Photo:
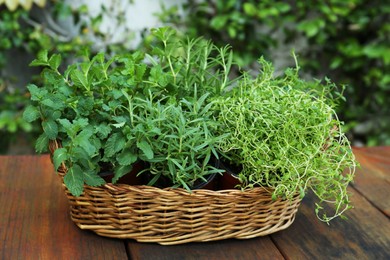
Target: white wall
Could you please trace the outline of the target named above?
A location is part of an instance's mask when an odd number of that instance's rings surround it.
[[[98,0],[93,1],[81,0],[67,0],[72,6],[77,7],[85,4],[88,8],[90,17],[95,17],[101,13],[103,6],[110,11],[104,14],[100,29],[101,32],[107,35],[107,39],[103,42],[97,39],[95,43],[97,48],[99,49],[110,43],[117,43],[121,42],[125,44],[125,46],[131,49],[135,48],[141,42],[141,34],[143,30],[158,27],[162,25],[155,14],[162,11],[162,3],[166,8],[186,2],[183,0],[167,0],[163,1],[149,0],[114,0],[110,1]],[[124,23],[118,24],[117,18],[121,16],[125,19]]]

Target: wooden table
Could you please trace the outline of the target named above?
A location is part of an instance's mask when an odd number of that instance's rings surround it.
[[[348,220],[336,219],[329,226],[317,220],[314,211],[312,195],[306,196],[300,208],[295,221],[289,228],[269,236],[246,240],[231,240],[203,243],[195,243],[173,246],[161,246],[157,244],[146,244],[128,240],[111,239],[98,236],[91,232],[78,229],[69,218],[68,205],[58,176],[53,173],[53,168],[47,155],[39,156],[0,156],[0,259],[167,259],[339,259],[390,259],[390,147],[377,147],[375,148],[357,148],[353,150],[362,167],[357,170],[355,182],[350,189],[353,194],[352,200],[355,208],[347,212]]]

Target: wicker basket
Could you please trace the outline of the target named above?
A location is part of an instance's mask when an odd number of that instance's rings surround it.
[[[79,228],[93,231],[102,236],[117,238],[127,238],[134,239],[140,242],[156,242],[160,244],[169,245],[193,242],[201,242],[226,239],[230,238],[245,239],[267,235],[287,228],[292,224],[301,201],[298,194],[291,200],[272,200],[272,191],[259,187],[242,191],[236,189],[215,191],[203,189],[195,190],[190,193],[184,189],[176,188],[168,188],[162,189],[149,186],[134,186],[123,184],[113,184],[109,183],[99,187],[84,186],[84,193],[78,197],[73,196],[64,186],[70,205],[71,218]],[[50,145],[53,152],[59,144],[55,143]],[[64,176],[66,171],[63,166],[59,173]]]

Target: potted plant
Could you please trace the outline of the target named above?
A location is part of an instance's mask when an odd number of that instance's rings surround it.
[[[37,152],[46,152],[49,142],[61,142],[51,156],[56,170],[62,165],[67,171],[63,182],[74,196],[82,195],[84,183],[90,186],[100,186],[106,183],[101,174],[102,170],[111,170],[114,174],[111,182],[115,183],[123,176],[131,172],[135,162],[140,161],[146,162],[150,167],[139,173],[149,171],[154,177],[147,183],[154,184],[160,176],[170,177],[172,187],[183,187],[190,190],[193,185],[218,171],[215,167],[209,165],[210,158],[217,155],[213,146],[224,136],[213,136],[210,129],[215,125],[211,117],[209,98],[221,92],[230,82],[228,78],[232,55],[227,48],[219,49],[209,42],[201,39],[190,40],[182,37],[168,27],[154,30],[153,35],[154,42],[150,52],[137,52],[115,56],[108,60],[102,52],[92,57],[87,53],[77,62],[67,67],[64,72],[60,72],[61,57],[58,53],[49,57],[47,51],[40,52],[31,65],[45,67],[42,73],[43,86],[29,85],[32,103],[24,112],[24,117],[28,122],[41,119],[43,132],[36,142]]]
[[[153,154],[153,158],[145,158],[150,165],[148,174],[150,178],[148,185],[155,185],[159,187],[183,187],[188,190],[201,187],[202,183],[207,183],[209,179],[215,176],[215,174],[222,171],[216,168],[214,159],[218,157],[215,146],[227,135],[214,136],[212,133],[217,124],[212,117],[213,111],[211,111],[212,103],[204,104],[208,95],[204,93],[194,104],[185,99],[166,104],[163,99],[155,101],[152,97],[146,100],[140,100],[140,106],[143,110],[133,116],[138,123],[137,127],[142,135],[151,131],[157,134],[152,138],[147,138],[150,149]]]
[[[217,104],[218,115],[217,120],[221,122],[219,132],[230,134],[219,146],[219,151],[230,164],[237,165],[242,169],[236,174],[240,181],[239,186],[244,189],[259,186],[269,189],[272,194],[273,198],[291,198],[300,192],[302,198],[309,188],[314,191],[320,202],[316,206],[316,213],[319,218],[327,222],[333,218],[340,215],[347,209],[351,207],[346,186],[353,180],[355,162],[353,154],[348,140],[342,131],[342,123],[337,117],[335,110],[338,98],[342,96],[336,92],[336,86],[328,80],[324,86],[319,81],[311,82],[300,79],[298,73],[300,69],[288,69],[283,76],[274,77],[274,72],[271,64],[260,58],[262,70],[256,78],[246,75],[236,87],[218,99]],[[320,215],[324,201],[335,205],[335,212],[332,216]],[[344,169],[350,170],[343,174]]]
[[[209,41],[185,38],[166,26],[152,31],[151,45],[145,50],[107,58],[102,52],[92,57],[87,53],[63,71],[60,55],[41,52],[31,65],[45,67],[42,73],[43,82],[41,86],[29,85],[32,103],[23,113],[27,121],[41,120],[43,134],[37,139],[36,150],[42,153],[49,146],[53,147],[51,156],[55,169],[61,171],[69,200],[72,220],[82,229],[90,229],[103,236],[134,239],[142,241],[172,244],[233,238],[248,238],[269,234],[286,228],[293,222],[301,200],[299,193],[303,196],[308,188],[312,188],[322,201],[334,198],[337,204],[336,215],[340,215],[349,204],[345,188],[353,174],[341,175],[341,169],[354,164],[348,141],[341,132],[341,124],[334,114],[332,99],[328,99],[330,93],[319,84],[310,85],[299,79],[297,71],[288,70],[285,77],[273,78],[270,64],[263,61],[263,70],[255,80],[248,76],[231,78],[232,54],[229,47],[218,48]],[[239,177],[242,189],[217,190],[197,189],[199,184],[222,172],[214,162],[221,156],[242,168]],[[131,185],[117,183],[123,176],[139,176],[144,185]],[[138,172],[131,172],[136,162],[143,162],[145,167]],[[113,177],[106,182],[102,175],[107,169],[113,171]]]

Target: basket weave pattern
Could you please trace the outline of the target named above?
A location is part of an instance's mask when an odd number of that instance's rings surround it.
[[[149,186],[135,186],[124,184],[113,184],[109,183],[99,187],[84,186],[84,193],[78,197],[72,196],[63,183],[70,205],[71,220],[80,228],[94,231],[99,235],[109,237],[134,239],[140,242],[155,242],[167,245],[179,244],[191,242],[201,242],[226,239],[230,238],[245,239],[267,235],[285,229],[291,225],[295,218],[301,199],[298,194],[291,200],[272,200],[272,191],[259,187],[242,191],[233,189],[216,191],[201,189],[190,192],[180,188],[167,188],[163,189]],[[63,176],[67,173],[63,168],[58,172]]]
[[[130,238],[142,242],[156,242],[162,244],[178,244],[182,243],[218,240],[230,238],[246,239],[270,234],[288,227],[293,221],[301,200],[298,195],[293,201],[277,200],[273,201],[270,192],[260,187],[244,191],[234,190],[215,191],[207,190],[195,190],[191,193],[182,189],[163,189],[147,186],[134,186],[123,184],[114,185],[107,184],[101,187],[95,187],[85,186],[85,192],[79,197],[75,197],[66,189],[66,193],[70,203],[72,220],[82,229],[91,230],[102,236],[118,238]]]

